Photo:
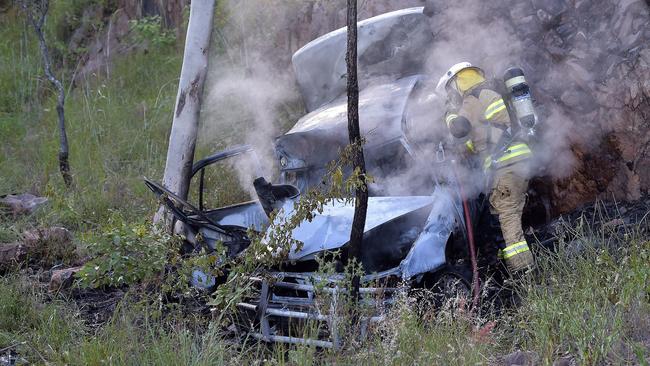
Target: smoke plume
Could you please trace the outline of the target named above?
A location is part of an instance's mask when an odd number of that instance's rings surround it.
[[[490,78],[500,79],[507,67],[518,66],[523,69],[537,101],[540,127],[533,165],[537,175],[546,175],[555,187],[555,204],[560,210],[603,195],[620,192],[627,198],[639,196],[640,189],[650,188],[649,152],[650,127],[647,123],[650,91],[649,76],[650,52],[647,45],[650,33],[648,5],[641,0],[592,2],[557,0],[460,1],[427,0],[427,8],[434,40],[429,49],[425,71],[433,83],[454,63],[468,61],[484,69]],[[273,139],[284,133],[304,114],[290,64],[290,56],[306,43],[345,24],[345,2],[341,0],[323,1],[231,0],[220,3],[219,24],[213,43],[214,52],[206,93],[203,138],[219,148],[235,143],[250,143],[256,146],[263,166],[271,168],[276,159],[272,150]],[[409,110],[409,118],[420,121],[408,134],[414,140],[425,139],[419,143],[421,163],[405,172],[375,177],[384,194],[403,194],[420,189],[423,174],[434,173],[441,179],[453,179],[448,172],[437,172],[433,163],[440,154],[439,143],[449,136],[442,118],[445,109],[443,100],[430,89],[420,91],[415,107]],[[412,6],[423,5],[423,1],[372,0],[359,2],[361,18]],[[459,173],[471,182],[484,182],[482,170],[465,169]],[[476,193],[485,189],[484,183],[478,183],[470,190]],[[242,186],[249,187],[252,173],[242,180]],[[639,184],[631,186],[627,183],[630,178]],[[452,152],[448,148],[445,152],[448,159]],[[361,80],[362,84],[373,84],[368,80]],[[278,113],[286,117],[278,122]]]

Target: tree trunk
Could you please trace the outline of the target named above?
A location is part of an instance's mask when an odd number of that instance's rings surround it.
[[[192,0],[190,7],[190,17],[186,37],[184,56],[169,142],[163,181],[164,186],[183,199],[187,199],[190,176],[194,155],[204,83],[208,69],[209,51],[215,4],[215,0]],[[164,208],[162,206],[153,221],[158,222],[163,218]],[[172,229],[170,220],[165,220],[168,229]]]
[[[69,188],[72,184],[72,178],[68,159],[69,155],[69,149],[65,124],[64,103],[65,105],[65,91],[63,85],[55,76],[52,70],[49,52],[44,36],[42,27],[43,27],[49,6],[49,0],[39,0],[28,5],[27,1],[23,1],[22,6],[34,28],[38,38],[46,76],[57,90],[57,104],[56,108],[58,117],[58,126],[60,143],[58,156],[59,168],[65,184]]]
[[[347,0],[347,49],[346,60],[347,64],[348,122],[348,128],[350,144],[353,146],[352,159],[353,169],[360,172],[362,184],[356,188],[355,197],[355,208],[350,238],[348,256],[350,260],[358,260],[362,243],[365,224],[368,200],[368,193],[367,184],[365,178],[366,171],[363,150],[363,146],[360,132],[358,107],[359,101],[359,89],[357,75],[357,0]],[[352,281],[352,295],[353,301],[357,301],[359,294],[359,275],[354,275]]]

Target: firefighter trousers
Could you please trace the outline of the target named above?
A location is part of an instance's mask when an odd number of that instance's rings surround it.
[[[529,177],[529,167],[527,161],[521,161],[498,169],[493,172],[493,176],[489,201],[492,213],[498,216],[506,247],[502,252],[502,257],[505,261],[508,268],[513,271],[525,269],[533,265],[533,259],[524,235],[522,227],[522,214],[526,202]]]

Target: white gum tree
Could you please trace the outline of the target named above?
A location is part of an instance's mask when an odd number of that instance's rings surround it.
[[[204,85],[208,69],[209,59],[209,49],[214,16],[215,0],[192,0],[190,7],[190,16],[186,36],[182,67],[173,118],[163,179],[163,185],[172,192],[183,199],[187,199],[189,187],[191,169],[193,164]],[[165,216],[165,209],[161,206],[153,221],[160,223]],[[171,220],[164,219],[164,224],[171,230]]]

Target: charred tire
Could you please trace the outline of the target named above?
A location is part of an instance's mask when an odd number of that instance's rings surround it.
[[[447,266],[437,271],[426,274],[422,279],[418,287],[413,289],[410,297],[417,301],[418,314],[424,316],[432,311],[435,313],[442,309],[455,308],[462,307],[471,303],[472,294],[471,285],[472,274],[470,269],[464,266]]]

